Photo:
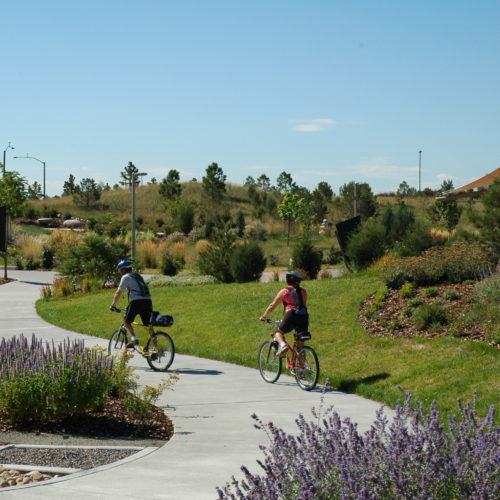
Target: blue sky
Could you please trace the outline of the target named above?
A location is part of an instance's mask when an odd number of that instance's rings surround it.
[[[0,148],[5,149],[10,140],[15,149],[6,151],[7,170],[17,170],[31,182],[42,182],[42,165],[33,160],[12,158],[28,154],[46,162],[47,195],[61,194],[63,182],[73,173],[78,182],[86,176],[115,185],[128,161],[160,180],[174,167],[181,173],[181,180],[201,179],[210,163],[217,162],[232,183],[243,183],[246,177],[266,173],[273,183],[282,170],[291,173],[297,183],[312,189],[321,181],[329,182],[335,193],[346,181],[368,182],[375,193],[395,190],[403,179],[418,189],[419,149],[421,153],[421,187],[438,187],[443,179],[452,179],[456,188],[500,166],[500,1],[311,0],[181,0],[104,0],[96,1],[19,0],[2,2],[0,105]]]

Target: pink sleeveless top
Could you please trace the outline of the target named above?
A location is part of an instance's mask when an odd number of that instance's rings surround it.
[[[293,299],[291,292],[294,288],[293,286],[288,286],[285,290],[285,292],[282,298],[283,303],[285,311],[286,312],[293,309],[296,309],[296,305]],[[307,294],[305,290],[306,289],[301,288],[302,298],[304,305],[306,304],[307,298]]]

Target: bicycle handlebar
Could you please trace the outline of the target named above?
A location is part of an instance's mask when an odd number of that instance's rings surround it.
[[[120,313],[118,312],[122,312],[122,309],[119,308],[115,306],[110,306],[110,311]]]

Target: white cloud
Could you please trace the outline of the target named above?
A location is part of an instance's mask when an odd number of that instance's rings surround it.
[[[331,177],[334,176],[338,176],[341,174],[337,171],[329,170],[304,170],[300,172],[302,173],[301,174],[308,176]]]
[[[351,165],[346,167],[347,170],[357,173],[368,178],[374,178],[387,179],[399,181],[405,180],[408,181],[418,175],[418,167],[408,167],[391,164],[388,162],[386,158],[381,157],[363,161],[357,164]]]
[[[337,122],[330,118],[319,118],[317,119],[292,119],[291,122],[296,124],[292,127],[294,131],[306,132],[314,132],[323,131],[329,128]]]

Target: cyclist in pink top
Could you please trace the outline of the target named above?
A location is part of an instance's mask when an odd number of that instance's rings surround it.
[[[280,303],[284,306],[284,315],[275,334],[275,339],[280,345],[277,355],[281,357],[286,356],[287,347],[285,340],[284,334],[289,333],[293,328],[297,333],[304,332],[308,330],[309,317],[306,305],[307,301],[307,291],[299,286],[303,276],[297,271],[291,271],[286,273],[286,281],[288,286],[279,292],[260,318],[261,321],[267,321],[268,315],[272,313]]]

